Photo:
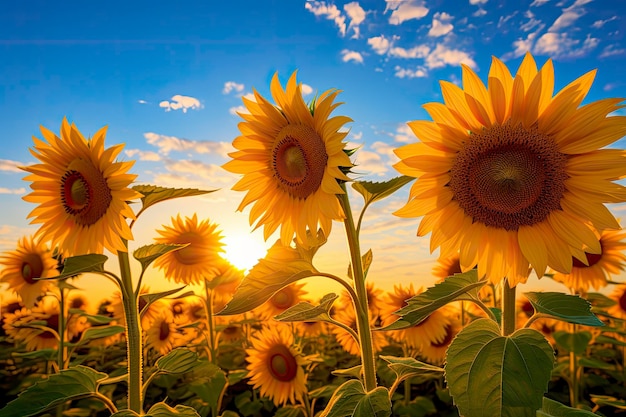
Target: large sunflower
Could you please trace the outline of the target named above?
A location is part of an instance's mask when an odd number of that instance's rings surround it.
[[[585,261],[586,253],[600,253],[600,245],[589,223],[599,230],[620,227],[604,204],[626,201],[626,189],[613,181],[626,175],[626,154],[620,149],[600,149],[616,141],[626,133],[626,116],[606,116],[620,108],[621,99],[605,99],[579,107],[591,86],[596,71],[591,71],[571,83],[553,97],[554,77],[552,61],[548,60],[539,72],[532,56],[527,53],[514,78],[501,60],[493,59],[487,88],[472,70],[463,65],[463,90],[452,83],[441,81],[444,103],[429,103],[423,106],[434,121],[409,121],[409,126],[421,142],[405,145],[395,151],[401,160],[394,167],[401,173],[418,178],[411,188],[408,203],[394,214],[403,217],[423,217],[418,230],[420,236],[431,232],[431,251],[440,246],[442,256],[449,256],[459,251],[461,268],[465,271],[477,265],[479,274],[496,283],[506,276],[511,286],[527,281],[530,265],[541,277],[548,266],[565,274],[572,270],[572,257]]]
[[[602,232],[599,237],[601,252],[598,254],[586,253],[586,262],[582,262],[574,257],[571,273],[567,274],[563,274],[558,272],[554,274],[554,279],[562,283],[573,291],[580,293],[585,293],[592,287],[597,290],[607,285],[607,279],[613,274],[619,274],[626,266],[626,233],[622,230],[613,230],[609,229]]]
[[[0,257],[0,264],[3,268],[0,272],[0,282],[7,283],[10,289],[20,296],[23,302],[26,307],[33,307],[38,297],[42,296],[47,290],[55,286],[50,281],[44,280],[38,280],[35,278],[41,278],[52,277],[58,275],[57,266],[57,261],[53,258],[52,253],[44,243],[35,239],[31,236],[19,238],[16,250],[4,252]]]
[[[156,243],[173,244],[189,244],[185,247],[168,253],[158,258],[155,262],[155,266],[165,270],[166,277],[178,283],[193,284],[198,284],[204,279],[211,279],[220,274],[220,265],[226,261],[219,255],[223,250],[222,236],[215,223],[210,223],[208,219],[199,222],[195,213],[191,218],[187,217],[183,220],[180,215],[172,219],[172,226],[163,225],[164,229],[156,231],[162,236],[155,238]]]
[[[289,401],[293,404],[301,402],[306,391],[306,379],[303,367],[305,361],[302,355],[294,345],[293,335],[286,326],[265,328],[251,339],[252,347],[246,350],[249,374],[249,382],[255,389],[260,388],[261,395],[269,397],[277,406],[284,405]]]
[[[104,145],[106,128],[100,129],[90,140],[86,140],[74,124],[70,125],[64,117],[61,128],[61,138],[41,126],[42,133],[47,142],[34,138],[35,145],[31,152],[41,163],[21,168],[31,174],[23,178],[32,182],[32,192],[24,197],[26,201],[39,204],[28,216],[35,223],[42,223],[36,235],[42,237],[65,256],[71,256],[89,253],[102,253],[105,248],[114,253],[127,250],[124,240],[132,240],[133,236],[126,219],[134,219],[135,215],[127,202],[138,198],[142,195],[127,187],[137,176],[127,173],[135,161],[123,162],[113,161],[125,145],[119,144],[105,150]]]
[[[337,181],[350,181],[343,171],[352,166],[348,155],[344,152],[346,132],[337,130],[352,119],[345,116],[328,117],[339,104],[333,103],[339,91],[328,90],[322,94],[308,106],[302,98],[301,87],[296,81],[296,74],[294,71],[284,90],[276,73],[271,82],[271,93],[277,105],[271,103],[255,91],[255,100],[242,99],[249,112],[240,114],[245,121],[238,125],[242,134],[232,142],[237,151],[229,154],[233,159],[222,166],[228,171],[245,176],[232,187],[238,191],[248,191],[238,209],[242,210],[249,204],[254,202],[250,215],[250,224],[256,223],[256,227],[263,225],[265,240],[279,228],[282,242],[290,242],[295,234],[299,243],[304,246],[307,242],[306,233],[307,228],[315,233],[320,228],[329,236],[333,220],[342,220],[344,215],[336,195],[344,193]]]

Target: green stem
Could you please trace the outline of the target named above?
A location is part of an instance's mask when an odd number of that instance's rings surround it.
[[[58,326],[59,341],[58,342],[58,354],[57,361],[59,370],[62,370],[66,368],[66,359],[67,347],[65,343],[66,339],[66,320],[68,312],[67,304],[65,298],[65,289],[60,287]]]
[[[208,327],[209,338],[208,343],[209,341],[210,362],[216,364],[217,362],[217,351],[215,329],[215,321],[213,309],[213,292],[208,286],[206,280],[204,281],[205,295],[205,310]]]
[[[128,365],[128,408],[138,414],[142,414],[141,406],[142,402],[142,335],[139,318],[138,305],[138,297],[134,290],[132,282],[129,260],[129,256],[127,252],[118,251],[118,257],[122,286],[122,297],[126,322],[127,355]]]
[[[350,252],[354,286],[355,291],[357,298],[354,302],[356,315],[357,329],[360,341],[361,357],[363,368],[364,387],[367,393],[375,389],[377,385],[374,351],[373,346],[372,333],[370,325],[368,302],[360,248],[359,237],[355,227],[345,183],[342,183],[341,186],[345,194],[338,195],[339,200],[345,215],[344,224]]]
[[[570,399],[571,407],[576,408],[579,402],[579,380],[578,369],[577,356],[572,350],[569,354],[569,360],[570,382]],[[577,328],[576,324],[571,324],[572,333],[577,333]]]
[[[516,295],[516,287],[511,288],[508,282],[508,278],[503,280],[502,293],[502,332],[503,336],[507,336],[511,334],[515,331],[516,313],[516,305],[515,301]]]

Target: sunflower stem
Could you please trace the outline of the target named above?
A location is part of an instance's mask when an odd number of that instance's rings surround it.
[[[210,359],[211,363],[217,364],[217,352],[215,332],[215,321],[213,309],[213,292],[207,284],[207,280],[205,278],[204,282],[205,296],[205,310],[208,327],[209,337],[209,345]]]
[[[357,330],[359,337],[363,370],[364,386],[367,393],[373,390],[377,387],[375,361],[372,337],[372,331],[370,327],[368,301],[364,275],[358,234],[356,230],[345,183],[341,183],[341,187],[345,193],[338,195],[339,200],[345,215],[344,224],[350,253],[354,287],[357,298],[354,302],[356,314]]]
[[[124,252],[118,251],[118,257],[122,286],[122,297],[126,322],[126,326],[128,373],[128,408],[141,415],[142,393],[142,335],[139,321],[138,300],[138,296],[135,292],[133,287],[128,252]]]
[[[511,334],[515,331],[516,307],[516,287],[510,287],[508,280],[506,277],[503,281],[502,292],[502,332],[503,336],[507,336]]]
[[[58,346],[58,357],[57,359],[59,370],[62,370],[66,368],[66,363],[67,347],[65,343],[66,337],[66,320],[68,312],[67,304],[65,298],[65,289],[61,287],[59,293],[59,307],[58,330],[59,337]]]

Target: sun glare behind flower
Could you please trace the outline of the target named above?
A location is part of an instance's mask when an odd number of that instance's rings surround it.
[[[225,252],[223,255],[229,262],[237,268],[247,271],[257,264],[259,259],[265,257],[267,249],[264,243],[253,236],[245,233],[231,233],[223,238],[225,245]]]

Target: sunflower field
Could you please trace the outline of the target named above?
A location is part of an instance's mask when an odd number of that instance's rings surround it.
[[[554,70],[550,59],[540,68],[528,52],[514,76],[498,58],[493,58],[486,85],[468,66],[462,66],[462,87],[441,81],[442,102],[423,105],[432,119],[408,122],[416,140],[397,149],[397,177],[383,183],[354,180],[354,149],[346,149],[348,116],[336,115],[338,90],[328,90],[306,104],[294,72],[283,87],[276,74],[271,81],[272,102],[255,91],[253,99],[244,97],[245,112],[224,169],[241,177],[232,189],[244,192],[239,210],[249,209],[250,226],[263,229],[264,239],[279,238],[248,272],[235,267],[222,256],[224,243],[220,226],[199,215],[174,217],[155,231],[153,241],[130,251],[134,225],[145,211],[164,201],[194,198],[218,190],[174,188],[137,184],[132,163],[116,159],[125,145],[105,147],[105,128],[88,139],[64,118],[59,135],[43,127],[30,152],[40,162],[22,168],[32,191],[23,198],[35,206],[27,217],[40,228],[0,256],[0,283],[4,284],[0,321],[0,417],[57,416],[245,417],[532,416],[613,416],[626,411],[626,285],[611,280],[626,267],[626,234],[606,204],[626,202],[626,151],[607,147],[626,135],[626,117],[611,115],[624,100],[611,97],[581,106],[596,74],[589,71],[554,94]],[[393,215],[420,219],[417,236],[430,235],[430,247],[441,255],[432,273],[439,281],[428,288],[416,282],[396,282],[392,290],[382,291],[368,274],[376,253],[361,247],[360,231],[368,209],[404,187],[410,187],[406,204]],[[314,258],[331,233],[345,233],[347,266],[344,277],[317,268]],[[569,292],[518,292],[531,275],[565,284]],[[96,301],[79,289],[92,279],[110,280],[118,290]],[[342,290],[311,297],[302,279],[310,278],[339,285]],[[142,280],[149,269],[157,269],[171,284],[171,290],[154,292]],[[363,199],[362,210],[354,212],[349,195]]]

